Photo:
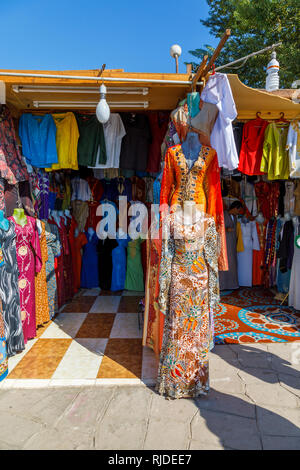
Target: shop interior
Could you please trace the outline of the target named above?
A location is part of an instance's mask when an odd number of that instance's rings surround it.
[[[100,204],[112,204],[117,210],[117,228],[120,223],[119,198],[127,196],[126,211],[137,202],[143,203],[151,215],[151,205],[161,203],[165,166],[165,157],[172,147],[181,144],[191,130],[186,116],[195,117],[203,107],[203,84],[194,92],[189,84],[191,74],[132,74],[119,70],[57,72],[11,71],[0,77],[6,88],[6,104],[0,105],[1,139],[5,140],[5,147],[10,156],[11,165],[0,167],[0,229],[8,234],[0,247],[0,264],[5,263],[4,250],[13,260],[14,270],[0,280],[3,316],[6,308],[3,329],[10,328],[9,339],[4,333],[1,354],[9,360],[2,375],[7,381],[42,380],[46,384],[65,384],[69,381],[125,381],[152,384],[156,381],[159,355],[163,342],[164,319],[157,302],[159,287],[159,251],[154,242],[144,237],[100,240],[96,229],[102,218],[97,211]],[[219,160],[211,176],[211,193],[208,204],[216,199],[215,207],[207,210],[215,219],[218,234],[224,243],[219,254],[219,280],[221,300],[214,318],[214,344],[300,341],[300,301],[296,286],[300,284],[300,221],[299,104],[279,95],[249,88],[240,82],[237,75],[226,75],[229,96],[236,108],[236,114],[230,110],[216,110],[223,119],[221,133],[227,134],[225,151],[216,152]],[[95,114],[101,83],[107,86],[106,99],[110,109],[109,125],[100,123]],[[14,315],[16,296],[20,299],[20,318]],[[229,270],[222,270],[222,256],[229,265]],[[148,232],[151,221],[149,216],[144,233]],[[127,224],[132,220],[126,212]],[[291,168],[291,158],[296,164]]]

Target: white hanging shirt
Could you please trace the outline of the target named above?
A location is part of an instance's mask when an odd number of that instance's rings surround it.
[[[79,178],[75,178],[71,180],[72,190],[72,195],[71,200],[74,201],[72,200],[90,201],[92,196],[91,191],[89,185],[87,181]]]
[[[290,173],[290,178],[300,178],[300,121],[292,121],[290,124],[288,133],[287,138],[287,150],[289,151]]]
[[[107,158],[107,163],[103,164],[98,163],[100,152],[99,148],[98,150],[97,157],[95,166],[93,168],[107,169],[110,168],[119,168],[120,155],[122,138],[126,135],[126,133],[121,117],[118,113],[112,113],[107,123],[103,124]]]
[[[201,94],[201,99],[206,102],[216,104],[219,110],[219,113],[213,128],[211,135],[211,146],[217,151],[219,166],[231,170],[238,168],[239,161],[233,133],[232,122],[237,116],[237,112],[230,85],[226,74],[217,73],[211,75]]]

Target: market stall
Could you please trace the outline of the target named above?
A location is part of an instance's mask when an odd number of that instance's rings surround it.
[[[199,257],[205,259],[207,274],[204,282],[207,289],[205,343],[199,346],[207,354],[216,341],[218,325],[219,277],[232,275],[232,260],[228,257],[229,234],[223,204],[228,211],[232,202],[239,201],[243,208],[243,219],[233,221],[241,242],[230,247],[233,257],[239,257],[240,272],[235,286],[227,285],[227,289],[251,285],[279,286],[278,270],[289,257],[290,282],[288,287],[294,307],[299,308],[290,285],[297,285],[299,273],[298,257],[286,252],[286,245],[297,236],[298,208],[299,123],[300,106],[289,99],[244,86],[236,75],[214,74],[199,80],[196,90],[200,87],[201,93],[193,90],[192,74],[132,74],[121,71],[98,70],[55,72],[1,70],[0,77],[6,88],[6,103],[1,110],[1,163],[0,218],[2,257],[1,291],[3,326],[1,335],[6,352],[3,356],[3,378],[7,373],[6,355],[12,356],[25,349],[27,341],[38,336],[40,327],[46,326],[82,287],[117,293],[125,290],[145,294],[143,344],[160,354],[164,333],[164,314],[169,310],[168,297],[172,261],[160,237],[153,239],[122,237],[100,241],[96,234],[101,217],[97,212],[98,204],[110,204],[117,209],[117,227],[120,223],[119,198],[124,195],[131,204],[142,203],[150,210],[151,204],[178,205],[191,201],[202,205],[208,231],[203,234],[206,247],[211,240],[211,251]],[[111,110],[109,122],[102,125],[94,116],[99,97],[99,85],[103,82],[107,87],[107,101]],[[187,301],[198,315],[203,311],[198,289],[190,288]],[[198,330],[188,311],[185,325],[190,333]],[[282,129],[286,140],[273,143],[278,128]],[[189,274],[182,274],[181,285],[190,285]],[[250,269],[245,282],[242,266]],[[191,154],[191,166],[186,165],[185,157]],[[255,144],[252,149],[246,130]],[[162,366],[167,353],[163,353],[161,359]],[[277,243],[282,255],[274,248]],[[161,211],[160,223],[165,219]],[[8,282],[12,292],[5,288]],[[159,270],[162,259],[164,269]],[[281,148],[278,158],[276,148]],[[165,349],[168,341],[165,334]]]

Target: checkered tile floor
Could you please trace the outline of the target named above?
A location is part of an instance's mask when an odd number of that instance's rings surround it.
[[[62,310],[53,320],[43,327],[38,329],[38,337],[28,342],[25,351],[9,359],[9,375],[3,383],[5,387],[15,387],[32,384],[37,386],[60,385],[81,385],[97,383],[139,383],[154,384],[157,372],[157,362],[153,352],[148,348],[142,347],[142,332],[143,324],[139,325],[138,306],[143,294],[127,291],[115,293],[107,292],[100,292],[100,288],[99,289],[82,290]]]

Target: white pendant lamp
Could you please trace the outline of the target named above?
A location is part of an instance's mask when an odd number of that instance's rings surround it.
[[[110,114],[110,109],[107,103],[106,98],[106,91],[107,93],[106,87],[103,83],[100,87],[100,100],[96,108],[96,115],[99,122],[103,124],[107,122],[109,120]]]

